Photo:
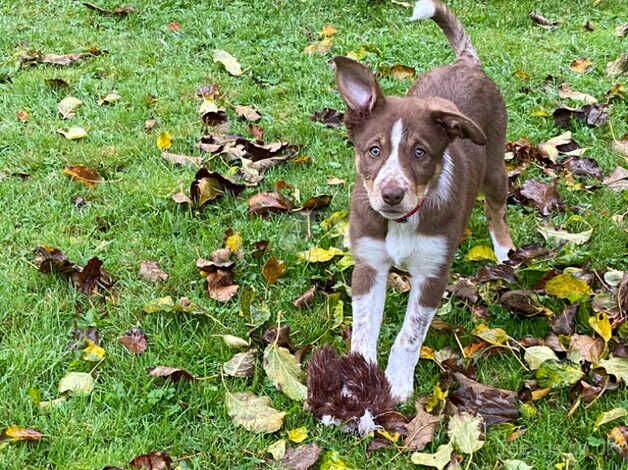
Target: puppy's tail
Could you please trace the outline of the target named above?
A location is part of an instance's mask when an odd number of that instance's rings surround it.
[[[463,61],[469,63],[480,65],[480,60],[463,26],[456,16],[439,0],[419,0],[415,5],[411,21],[432,18],[439,26],[443,31],[456,54],[458,61]]]

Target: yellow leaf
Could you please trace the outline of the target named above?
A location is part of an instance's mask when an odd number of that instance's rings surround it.
[[[302,426],[303,427],[296,428],[288,431],[288,439],[293,442],[298,443],[300,443],[307,439],[308,435],[308,431],[306,427]]]
[[[606,343],[609,341],[612,335],[612,328],[608,316],[605,312],[598,312],[598,313],[589,317],[588,320],[589,324],[594,331],[600,335]]]
[[[170,133],[166,131],[165,131],[161,133],[160,134],[157,140],[157,146],[161,151],[166,150],[170,148],[171,146],[172,141],[172,137]]]
[[[322,29],[320,32],[320,35],[325,37],[329,37],[334,36],[337,32],[337,30],[330,24],[326,24]]]
[[[496,259],[495,253],[491,247],[484,245],[476,245],[469,251],[465,257],[465,261],[484,261],[486,260],[491,261],[495,261]]]
[[[269,285],[276,283],[278,279],[284,275],[287,269],[285,262],[277,259],[272,255],[266,262],[263,267],[262,273],[264,277]]]
[[[572,70],[577,73],[585,73],[593,64],[593,62],[588,59],[584,58],[580,58],[572,61],[570,65],[571,70]]]
[[[365,47],[363,46],[356,51],[351,51],[347,53],[347,57],[357,61],[363,60],[366,56],[367,55],[367,51]]]
[[[435,360],[435,357],[434,350],[428,346],[422,346],[420,352],[420,358],[422,359]]]
[[[40,440],[44,436],[40,432],[30,429],[15,425],[11,425],[13,426],[8,426],[4,432],[0,434],[0,442],[6,439],[13,441],[25,440],[32,441],[36,441]]]
[[[532,116],[541,117],[548,117],[549,115],[549,113],[542,108],[540,107],[536,107],[532,110],[531,114]]]
[[[227,413],[233,420],[235,424],[243,427],[249,431],[259,433],[271,433],[280,429],[283,423],[283,419],[287,412],[280,412],[273,408],[271,401],[268,397],[259,397],[250,392],[245,392],[231,393],[226,391],[226,400]]]
[[[286,452],[286,439],[280,439],[267,447],[266,451],[272,455],[274,460],[279,460],[283,458]]]
[[[329,51],[333,44],[333,37],[325,37],[324,39],[315,42],[311,44],[306,47],[304,52],[309,55],[316,53],[323,54]]]
[[[104,358],[106,353],[105,349],[97,345],[91,340],[87,338],[87,346],[83,350],[82,360],[93,362],[97,362]]]
[[[336,256],[341,255],[345,255],[343,251],[337,248],[333,247],[326,249],[318,247],[314,247],[309,250],[302,252],[298,253],[298,257],[303,260],[307,262],[316,263],[326,262],[331,260]]]
[[[399,432],[390,433],[384,429],[377,429],[377,434],[389,441],[395,443],[399,440],[400,436]]]
[[[569,273],[565,273],[554,277],[547,282],[545,286],[545,291],[549,294],[561,298],[565,298],[573,302],[580,300],[584,300],[593,294],[589,285],[584,281],[575,277]]]
[[[217,49],[213,51],[213,58],[214,62],[219,62],[223,64],[228,73],[234,76],[238,76],[242,75],[242,71],[241,66],[237,59],[233,55],[223,50]]]
[[[290,398],[299,401],[303,401],[307,399],[307,387],[302,382],[304,374],[300,364],[287,348],[279,346],[274,342],[269,344],[264,351],[263,360],[263,367],[271,381],[276,387]]]
[[[509,338],[508,334],[501,328],[488,328],[488,326],[484,324],[479,324],[472,330],[471,334],[476,336],[491,344],[498,346],[504,346]]]
[[[525,71],[521,69],[517,69],[514,73],[515,77],[516,77],[521,80],[529,80],[530,77],[528,73]]]
[[[72,127],[68,129],[58,129],[57,132],[62,135],[69,140],[76,140],[81,139],[87,136],[87,131],[81,127]]]
[[[628,409],[624,408],[616,408],[610,410],[606,412],[601,413],[597,418],[594,424],[594,430],[597,430],[601,426],[616,419],[624,417],[628,415]]]
[[[228,236],[225,242],[225,247],[229,249],[233,253],[237,252],[240,248],[242,243],[242,239],[240,235],[237,233],[233,233],[235,234]]]
[[[434,387],[433,392],[429,399],[425,404],[425,409],[427,412],[431,412],[438,407],[443,403],[448,394],[448,389],[444,392],[437,383]]]

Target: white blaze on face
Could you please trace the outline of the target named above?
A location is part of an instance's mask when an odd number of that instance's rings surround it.
[[[386,161],[379,171],[374,181],[374,186],[375,192],[379,195],[383,187],[387,184],[394,181],[404,191],[408,189],[409,185],[408,179],[403,172],[399,159],[399,146],[402,138],[403,130],[403,123],[401,118],[394,123],[392,127],[390,140],[391,144],[391,153]]]

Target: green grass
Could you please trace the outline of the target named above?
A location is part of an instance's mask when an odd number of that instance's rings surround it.
[[[208,299],[194,261],[221,246],[224,229],[231,227],[242,235],[246,246],[260,239],[270,239],[272,252],[287,263],[288,273],[276,285],[267,287],[261,274],[262,262],[247,256],[237,264],[237,282],[254,287],[273,313],[282,311],[297,345],[318,339],[344,347],[338,331],[327,331],[323,302],[309,311],[296,311],[291,303],[325,269],[300,264],[295,253],[318,243],[330,244],[314,219],[312,239],[306,239],[307,223],[301,215],[288,213],[265,220],[248,217],[245,202],[258,188],[208,206],[198,215],[172,203],[169,195],[189,185],[195,171],[173,167],[162,160],[154,140],[165,129],[175,137],[172,151],[198,155],[194,145],[202,131],[197,112],[196,86],[217,82],[232,119],[231,132],[249,132],[232,114],[232,104],[250,104],[262,111],[266,140],[280,139],[303,146],[301,154],[313,157],[311,166],[285,165],[270,171],[259,190],[268,190],[281,178],[298,188],[303,199],[318,193],[334,194],[330,212],[347,208],[349,187],[327,186],[330,174],[352,181],[353,157],[342,130],[331,130],[310,121],[309,116],[323,106],[342,108],[327,61],[335,55],[370,46],[367,62],[373,67],[403,63],[423,71],[452,60],[452,52],[434,23],[408,24],[404,20],[410,13],[388,2],[350,1],[135,1],[137,11],[125,18],[103,17],[73,1],[0,1],[0,62],[13,81],[0,83],[0,171],[30,173],[28,180],[10,176],[0,179],[0,393],[0,428],[15,423],[37,429],[47,436],[41,443],[12,443],[0,451],[0,469],[89,469],[126,464],[136,455],[158,449],[185,459],[186,468],[264,468],[265,448],[292,427],[308,426],[311,440],[325,449],[337,450],[348,463],[359,468],[412,468],[408,455],[388,451],[366,454],[367,441],[315,423],[311,416],[272,387],[260,367],[253,380],[227,379],[230,390],[248,390],[271,397],[276,408],[288,411],[282,432],[262,437],[233,426],[226,413],[219,366],[233,354],[213,333],[247,334],[237,300],[219,305]],[[601,99],[614,82],[605,76],[605,68],[626,46],[612,31],[626,18],[619,1],[544,1],[541,14],[562,20],[560,28],[550,31],[535,26],[526,16],[536,2],[458,0],[449,2],[465,24],[488,72],[503,90],[510,116],[509,139],[525,136],[536,143],[558,134],[550,119],[533,115],[538,107],[550,113],[562,101],[542,84],[549,74]],[[626,390],[610,392],[586,410],[582,405],[570,419],[565,417],[570,405],[567,393],[556,393],[538,403],[538,415],[518,421],[529,430],[515,442],[506,442],[507,429],[489,430],[486,444],[474,458],[471,468],[493,468],[498,459],[519,458],[536,468],[552,468],[571,452],[581,468],[621,468],[621,461],[606,444],[605,428],[594,433],[592,423],[601,411],[628,404]],[[593,238],[583,249],[588,266],[626,270],[626,232],[610,218],[625,211],[626,199],[604,188],[590,192],[572,192],[562,183],[558,186],[568,205],[581,205],[581,215],[594,227]],[[61,247],[78,264],[98,255],[116,280],[116,303],[81,297],[63,278],[39,274],[32,264],[32,250],[41,243]],[[74,326],[98,326],[108,355],[95,372],[96,388],[89,398],[73,398],[61,407],[43,413],[33,404],[27,390],[37,388],[44,399],[56,398],[58,381],[70,370],[90,371],[92,365],[76,359],[68,348]],[[95,46],[109,53],[66,68],[43,65],[14,70],[15,55],[24,48],[59,53],[74,52]],[[482,358],[477,364],[481,381],[514,390],[530,377],[510,355]],[[610,127],[590,129],[576,125],[573,136],[608,173],[625,159],[612,151]],[[164,295],[187,296],[225,323],[227,331],[206,317],[142,313],[145,302]],[[521,319],[493,305],[491,325],[505,328],[512,336],[546,333],[545,321]],[[527,207],[508,207],[516,244],[542,241],[534,229],[538,214]],[[387,321],[382,332],[382,361],[402,320],[405,297],[392,294],[387,305]],[[178,366],[208,380],[174,385],[150,378],[146,369],[156,365]],[[470,224],[474,233],[456,256],[454,272],[473,273],[462,257],[471,245],[489,242],[484,215],[477,209]],[[142,325],[150,340],[147,353],[133,358],[117,344],[117,337],[132,326]],[[61,169],[74,163],[96,167],[106,181],[93,190],[68,180]],[[303,51],[327,22],[338,28],[333,50],[325,56],[306,56]],[[170,275],[167,282],[155,285],[138,279],[139,261],[156,258]],[[236,55],[246,71],[242,77],[230,77],[210,56],[216,47]],[[56,104],[69,93],[85,103],[75,118],[66,123],[57,118]],[[429,393],[438,377],[435,365],[421,361],[416,374],[417,392]],[[626,101],[615,101],[609,116],[617,138],[628,132]],[[90,135],[80,142],[66,141],[54,131],[69,124],[85,127]],[[470,312],[457,302],[445,319],[471,329]],[[568,69],[572,59],[583,56],[595,62],[592,72],[579,76]],[[114,88],[123,98],[112,106],[98,106],[96,100]],[[382,79],[386,93],[403,93],[410,83]],[[426,343],[435,346],[455,345],[451,338],[431,332]],[[68,91],[51,89],[43,80],[62,77],[70,83]],[[159,120],[156,132],[146,135],[142,125],[148,117]],[[31,114],[28,123],[18,122],[14,114],[24,109]],[[443,431],[427,449],[433,450],[447,439]],[[214,159],[208,166],[222,172],[228,168]],[[339,281],[349,284],[350,274],[335,272]],[[166,28],[169,22],[181,23],[178,34]],[[88,203],[80,209],[72,201],[79,195]],[[528,73],[528,81],[514,77],[517,69]],[[596,26],[592,33],[582,28],[587,19]],[[562,223],[569,214],[557,214],[551,220]]]

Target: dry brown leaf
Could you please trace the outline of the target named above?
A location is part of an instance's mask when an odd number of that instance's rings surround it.
[[[126,349],[133,354],[140,354],[146,351],[147,347],[147,338],[142,328],[138,327],[134,327],[126,331],[124,335],[119,338],[118,342]]]
[[[404,445],[405,449],[415,451],[419,451],[425,448],[426,445],[431,442],[435,434],[440,428],[440,421],[439,417],[427,413],[424,408],[424,399],[418,399],[415,404],[416,411],[416,415],[407,425],[407,433]]]
[[[259,193],[251,197],[248,202],[248,210],[250,215],[259,215],[263,217],[266,217],[272,213],[285,212],[293,208],[293,204],[287,199],[277,192],[262,192],[264,193]]]
[[[69,176],[74,180],[83,184],[90,187],[95,187],[101,180],[99,173],[95,170],[91,168],[81,165],[73,165],[75,166],[66,167],[63,171],[63,173]]]
[[[612,190],[616,192],[621,192],[628,189],[628,169],[624,168],[618,165],[609,176],[602,181],[607,186]]]
[[[195,380],[194,376],[187,371],[183,369],[170,367],[166,366],[158,366],[153,368],[149,370],[149,375],[153,377],[160,377],[172,380],[175,383],[183,379],[190,381]]]
[[[171,470],[173,461],[167,453],[158,451],[155,451],[147,454],[136,456],[129,464],[134,470],[163,470],[161,469]]]
[[[607,63],[607,76],[613,79],[628,73],[628,53],[622,52],[618,58],[614,61]]]
[[[162,151],[161,156],[166,160],[174,164],[184,166],[190,166],[198,168],[202,165],[203,157],[196,157],[180,154],[176,154],[165,151]]]
[[[573,60],[570,64],[570,69],[575,72],[582,74],[586,72],[590,69],[594,62],[586,58],[579,58]]]
[[[134,7],[130,5],[120,6],[110,10],[97,5],[90,2],[82,2],[84,6],[88,8],[104,15],[121,16],[125,16],[135,11]]]
[[[257,110],[250,106],[240,105],[235,105],[234,108],[238,117],[245,119],[251,122],[255,122],[261,119],[261,116]]]
[[[286,273],[287,268],[284,262],[280,260],[278,260],[272,255],[266,262],[263,267],[262,274],[266,280],[267,284],[271,285],[276,283],[278,279],[282,277]]]
[[[559,86],[558,94],[560,98],[565,98],[572,99],[578,101],[583,101],[588,104],[592,104],[597,102],[596,98],[589,94],[584,93],[571,89],[568,84],[562,82]]]
[[[142,279],[153,282],[164,281],[168,280],[168,274],[161,269],[158,261],[154,260],[146,260],[140,262],[139,277]]]

